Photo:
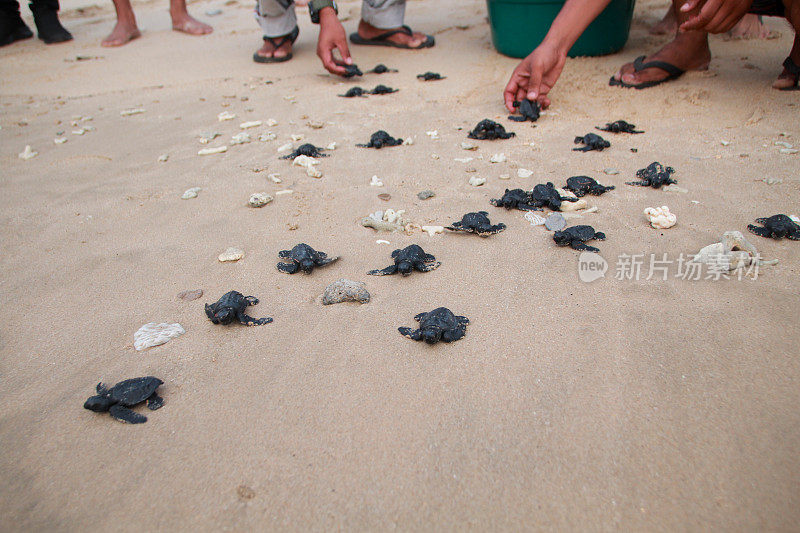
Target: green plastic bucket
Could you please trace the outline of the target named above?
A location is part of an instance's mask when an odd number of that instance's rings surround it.
[[[501,53],[508,56],[520,58],[525,57],[541,43],[555,18],[563,6],[564,0],[487,0],[493,45]],[[584,32],[567,54],[571,57],[582,56],[598,56],[612,53],[621,49],[628,40],[635,0],[612,0],[607,7]]]

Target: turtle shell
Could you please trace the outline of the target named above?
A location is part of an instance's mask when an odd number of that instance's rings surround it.
[[[118,383],[109,390],[110,398],[124,406],[132,406],[142,402],[151,396],[163,382],[159,379],[151,376],[129,379]]]

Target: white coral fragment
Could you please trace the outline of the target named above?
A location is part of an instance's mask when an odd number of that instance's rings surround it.
[[[134,335],[134,347],[138,352],[147,348],[164,344],[170,340],[185,333],[185,329],[178,323],[157,323],[154,322],[143,325]]]
[[[667,229],[673,227],[677,221],[676,215],[670,212],[668,206],[662,206],[654,208],[650,207],[646,208],[643,213],[648,219],[652,227],[656,229]]]

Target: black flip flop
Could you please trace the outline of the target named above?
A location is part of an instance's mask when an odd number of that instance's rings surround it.
[[[433,47],[435,43],[435,38],[430,35],[426,35],[426,40],[417,47],[412,47],[390,41],[389,37],[400,33],[412,36],[413,32],[409,26],[403,25],[401,28],[388,31],[370,39],[364,38],[357,33],[353,33],[349,36],[351,43],[359,45],[386,46],[404,49],[420,49]]]
[[[616,79],[612,76],[609,81],[609,86],[619,86],[627,88],[643,89],[653,87],[678,78],[685,73],[685,71],[669,63],[662,61],[652,61],[643,63],[646,56],[640,56],[634,60],[633,64],[635,72],[639,72],[651,68],[658,68],[668,73],[668,76],[664,79],[645,82],[637,85],[629,84]]]
[[[287,35],[276,41],[277,38],[272,38],[264,36],[263,38],[265,42],[269,42],[274,48],[275,51],[287,42],[294,44],[299,35],[299,27],[295,26],[293,30]],[[293,53],[290,53],[283,57],[269,57],[261,56],[256,51],[253,55],[253,60],[258,63],[278,63],[287,61],[293,58]]]
[[[794,81],[794,85],[789,87],[778,89],[784,91],[796,91],[800,90],[800,67],[790,58],[792,57],[787,57],[782,66],[791,74],[795,77]]]

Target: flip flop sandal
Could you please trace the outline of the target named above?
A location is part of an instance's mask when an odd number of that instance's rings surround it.
[[[299,27],[295,26],[293,30],[287,35],[276,41],[277,38],[273,38],[264,36],[263,40],[270,43],[273,47],[273,50],[276,50],[282,46],[287,42],[294,44],[299,35]],[[256,51],[253,55],[253,60],[258,63],[276,63],[288,61],[293,58],[293,53],[290,53],[283,57],[271,57],[261,56]]]
[[[784,91],[796,91],[800,90],[800,67],[790,58],[792,57],[787,57],[782,65],[790,74],[794,76],[794,84],[789,87],[778,89]]]
[[[403,25],[401,28],[388,31],[368,40],[357,33],[350,34],[350,40],[353,44],[362,45],[383,46],[394,47],[404,49],[420,49],[433,47],[435,43],[434,37],[430,35],[426,35],[426,40],[417,47],[411,47],[407,45],[396,43],[389,40],[389,37],[398,34],[405,34],[412,37],[413,32],[409,26]]]
[[[646,56],[640,56],[634,60],[633,64],[635,73],[651,68],[658,68],[668,73],[668,75],[665,79],[648,81],[637,85],[632,84],[628,84],[620,80],[617,80],[612,76],[609,81],[609,86],[619,86],[627,88],[643,89],[653,87],[678,78],[685,73],[685,71],[669,63],[662,61],[652,61],[643,63]]]

